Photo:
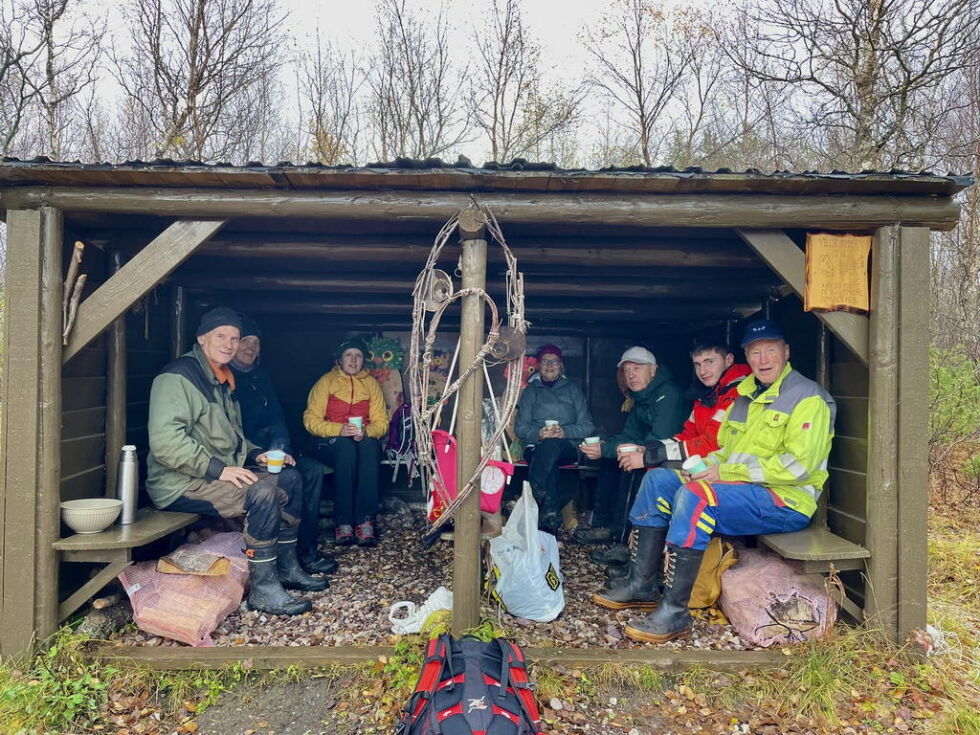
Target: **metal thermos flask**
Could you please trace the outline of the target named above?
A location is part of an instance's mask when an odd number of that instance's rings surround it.
[[[139,466],[135,445],[124,445],[122,449],[118,465],[117,478],[117,496],[122,502],[122,509],[119,522],[124,525],[133,523],[136,515]]]

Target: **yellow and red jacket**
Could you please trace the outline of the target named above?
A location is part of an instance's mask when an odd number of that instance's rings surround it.
[[[738,388],[743,379],[752,374],[748,365],[736,363],[727,369],[713,389],[706,389],[706,395],[695,400],[692,411],[680,432],[673,439],[683,445],[682,457],[686,458],[695,455],[706,456],[719,448],[718,433],[728,408],[739,397]]]
[[[367,370],[362,370],[352,376],[342,371],[339,366],[335,366],[331,371],[321,377],[310,390],[303,418],[304,426],[310,434],[320,437],[335,437],[340,435],[343,426],[351,416],[362,416],[366,436],[380,439],[388,432],[388,416],[385,402],[380,386]]]

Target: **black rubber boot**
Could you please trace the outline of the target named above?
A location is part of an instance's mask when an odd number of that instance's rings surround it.
[[[692,629],[693,622],[688,607],[692,590],[699,571],[704,551],[700,550],[672,547],[667,548],[667,565],[665,573],[665,591],[660,606],[647,616],[637,621],[627,624],[623,632],[626,636],[637,641],[658,643],[668,641],[688,635]]]
[[[311,559],[300,559],[300,563],[303,569],[309,574],[333,574],[338,568],[338,564],[330,555],[320,554]]]
[[[277,566],[280,582],[284,588],[306,591],[323,591],[329,587],[329,581],[324,578],[313,577],[306,573],[300,565],[297,556],[297,540],[298,526],[288,527],[284,526],[280,528],[277,546]]]
[[[662,563],[664,546],[667,534],[667,527],[645,527],[641,526],[636,528],[636,541],[630,564],[629,573],[624,584],[610,582],[603,591],[593,595],[593,602],[604,607],[616,610],[633,608],[647,610],[655,609],[660,602],[661,595],[658,584]]]
[[[310,611],[313,605],[309,600],[296,598],[286,592],[280,582],[277,567],[276,545],[271,544],[263,547],[247,547],[246,554],[249,560],[250,586],[247,602],[249,608],[275,615],[296,615]]]

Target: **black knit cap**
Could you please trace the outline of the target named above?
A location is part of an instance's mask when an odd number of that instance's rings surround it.
[[[227,307],[220,306],[210,310],[202,316],[196,332],[196,336],[200,336],[222,326],[232,326],[237,328],[241,332],[243,325],[241,316],[235,311]]]
[[[335,357],[338,361],[342,357],[343,353],[349,349],[358,349],[366,360],[368,353],[367,348],[363,340],[358,337],[354,337],[345,340],[340,343],[335,351]]]
[[[244,315],[241,315],[242,320],[241,337],[243,339],[249,336],[253,336],[261,340],[262,336],[260,327],[254,320]]]

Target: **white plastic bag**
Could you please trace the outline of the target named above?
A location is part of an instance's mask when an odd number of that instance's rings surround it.
[[[524,482],[523,491],[504,527],[500,536],[490,539],[490,553],[496,579],[494,595],[510,614],[540,622],[548,622],[556,618],[564,609],[563,578],[560,571],[558,545],[554,536],[538,530],[538,509],[528,482]]]
[[[426,600],[421,606],[416,606],[414,602],[406,601],[396,602],[390,607],[389,620],[392,624],[392,633],[399,635],[404,635],[420,632],[432,614],[441,610],[452,611],[453,603],[452,592],[443,586],[439,586]]]

